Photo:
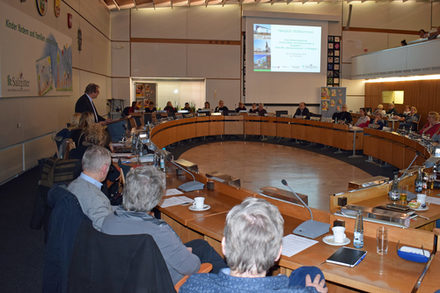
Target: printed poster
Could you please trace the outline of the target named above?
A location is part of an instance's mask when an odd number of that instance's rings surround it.
[[[72,39],[48,26],[36,19],[27,15],[20,11],[4,3],[0,3],[0,37],[2,41],[0,56],[0,62],[1,66],[0,71],[0,87],[1,97],[49,96],[72,95]]]
[[[331,118],[334,113],[342,111],[342,107],[346,102],[346,87],[321,87],[321,114],[323,118]]]

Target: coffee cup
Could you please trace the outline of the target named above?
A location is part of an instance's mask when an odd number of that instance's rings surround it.
[[[426,194],[417,194],[417,202],[419,202],[421,207],[426,205]]]
[[[204,202],[205,198],[203,197],[196,197],[194,198],[193,207],[196,209],[200,210],[204,208]]]
[[[345,232],[345,227],[341,226],[337,226],[332,228],[334,240],[335,243],[342,243],[346,237]]]

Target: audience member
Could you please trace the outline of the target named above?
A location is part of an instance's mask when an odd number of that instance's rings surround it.
[[[151,210],[160,202],[166,188],[165,175],[152,166],[142,166],[131,170],[127,175],[122,206],[118,207],[115,211],[105,219],[102,230],[105,233],[114,235],[141,234],[148,234],[153,237],[161,252],[165,260],[173,282],[175,284],[185,275],[190,275],[195,273],[199,270],[201,262],[210,262],[213,266],[213,272],[217,272],[221,269],[227,267],[224,261],[206,241],[199,239],[188,242],[184,245],[181,240],[169,225],[165,222],[155,218],[151,215]]]
[[[224,105],[224,101],[223,100],[219,100],[219,104],[218,105],[215,109],[215,112],[220,112],[224,115],[228,115],[229,111],[229,109]]]
[[[253,114],[258,113],[258,109],[256,103],[253,103],[250,110],[249,109],[249,113]]]
[[[342,107],[342,111],[340,112],[336,112],[332,115],[332,119],[333,119],[335,123],[350,124],[351,124],[353,120],[351,115],[347,110],[348,108],[346,104],[345,103]]]
[[[410,113],[405,116],[399,118],[400,122],[399,127],[400,129],[404,129],[414,131],[418,130],[417,129],[417,123],[419,122],[420,118],[419,114],[417,114],[417,109],[415,106],[411,106],[411,110]]]
[[[111,158],[110,151],[100,146],[90,146],[84,154],[82,161],[82,174],[68,185],[68,190],[76,196],[84,213],[92,222],[94,228],[100,231],[105,217],[112,213],[110,202],[106,195],[101,191],[102,183],[106,177],[111,163]]]
[[[189,103],[187,102],[186,102],[184,107],[183,110],[185,110],[189,112],[190,113],[194,112],[193,111]]]
[[[217,293],[224,292],[328,292],[322,272],[317,267],[302,267],[292,272],[290,278],[284,275],[266,276],[267,272],[281,256],[282,248],[282,239],[284,231],[284,221],[277,207],[262,199],[250,197],[230,210],[227,215],[222,242],[222,249],[229,268],[222,269],[219,273],[197,274],[190,277],[180,289],[180,293],[191,292]]]
[[[382,114],[383,115],[381,116],[386,115],[386,110],[385,112],[384,108],[382,104],[379,104],[375,110],[374,112],[378,112]]]
[[[243,104],[240,100],[239,105],[235,110],[238,114],[240,111],[246,111],[246,108],[244,104]]]
[[[164,111],[165,111],[169,114],[174,115],[177,111],[173,106],[171,102],[172,101],[168,101],[165,108],[164,107]]]
[[[428,136],[431,138],[436,134],[440,133],[440,116],[438,112],[436,112],[432,111],[428,113],[427,122],[420,131],[419,133],[423,135]]]
[[[267,112],[264,108],[264,104],[263,103],[259,103],[259,105],[257,111],[259,116],[264,116],[268,113]]]
[[[385,124],[385,123],[382,118],[383,116],[381,112],[376,110],[374,114],[375,116],[374,120],[369,123],[368,127],[371,128],[379,130],[382,130]]]
[[[360,108],[360,115],[361,115],[358,119],[355,125],[355,126],[363,128],[368,127],[368,126],[370,122],[370,118],[366,113],[365,109],[364,108]]]
[[[293,117],[295,118],[299,118],[310,119],[310,113],[304,102],[301,102],[295,113]]]
[[[440,34],[440,25],[436,30],[430,33],[429,32],[428,40],[432,40],[438,38],[438,37]]]
[[[405,39],[401,41],[401,46],[407,46],[408,45],[406,39]]]
[[[428,33],[423,29],[420,29],[419,32],[419,37],[420,39],[424,39],[428,37]]]
[[[149,101],[148,107],[145,108],[145,112],[148,113],[152,113],[157,111],[156,106],[155,108],[154,103],[153,101]]]
[[[97,98],[99,94],[99,86],[93,83],[91,83],[86,86],[85,92],[77,101],[75,105],[75,112],[77,113],[90,112],[94,115],[95,122],[105,121],[105,119],[99,115],[95,106],[93,100]]]
[[[95,124],[95,120],[94,115],[90,112],[84,112],[80,114],[80,116],[79,123],[77,128],[72,130],[71,131],[71,137],[76,146],[77,147],[81,146],[83,141],[84,141],[84,136],[86,129],[90,126]]]
[[[389,103],[388,106],[388,108],[386,112],[387,115],[395,116],[399,114],[398,113],[396,109],[395,110],[395,106],[394,103]]]

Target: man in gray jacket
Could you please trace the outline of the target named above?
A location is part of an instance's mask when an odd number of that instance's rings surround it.
[[[111,153],[106,149],[99,146],[92,146],[86,150],[82,159],[82,168],[83,170],[79,177],[77,178],[69,184],[68,189],[71,192],[76,196],[84,213],[92,222],[95,229],[101,232],[102,225],[105,217],[109,215],[113,211],[109,200],[105,194],[101,191],[102,181],[104,181],[107,175],[111,162]]]

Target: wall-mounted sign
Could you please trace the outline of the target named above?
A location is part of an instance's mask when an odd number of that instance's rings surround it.
[[[36,5],[38,13],[42,16],[44,16],[46,14],[48,7],[48,1],[46,0],[36,0]]]
[[[54,12],[56,17],[59,17],[61,8],[61,0],[54,0]]]
[[[39,21],[4,3],[0,2],[0,19],[4,20],[0,27],[0,39],[9,41],[2,43],[2,49],[0,52],[0,89],[1,97],[10,97],[39,96],[46,95],[51,96],[70,95],[72,90],[72,39]]]

